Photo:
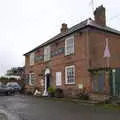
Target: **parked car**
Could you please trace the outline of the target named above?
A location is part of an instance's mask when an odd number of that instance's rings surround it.
[[[0,94],[5,95],[10,95],[14,94],[14,92],[13,88],[9,87],[8,87],[5,85],[1,84],[0,87]]]
[[[13,88],[14,92],[20,92],[21,90],[21,86],[16,82],[8,82],[7,85],[7,87],[9,87]]]

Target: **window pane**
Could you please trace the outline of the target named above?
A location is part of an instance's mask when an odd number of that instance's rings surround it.
[[[66,39],[65,42],[65,54],[68,55],[72,53],[74,53],[74,37],[73,36],[71,37]]]
[[[29,76],[29,84],[32,85],[35,83],[35,74],[34,73],[30,73]]]
[[[56,86],[61,86],[62,85],[61,76],[61,72],[56,72]]]
[[[35,58],[34,60],[35,56],[34,52],[30,54],[30,65],[34,65],[34,62]]]
[[[71,84],[75,82],[75,71],[74,66],[68,66],[70,67],[66,67],[66,83]]]
[[[94,91],[99,92],[103,92],[104,90],[104,82],[105,76],[104,75],[104,71],[99,71],[93,74],[93,83],[92,81],[93,87],[92,86],[93,90]]]
[[[44,61],[46,61],[50,60],[50,46],[48,46],[44,48]]]

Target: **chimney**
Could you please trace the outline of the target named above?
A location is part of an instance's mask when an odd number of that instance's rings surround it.
[[[106,20],[105,7],[104,9],[103,5],[102,5],[97,8],[96,9],[94,12],[94,14],[95,22],[100,25],[105,26],[106,26]]]
[[[66,23],[63,23],[60,30],[62,32],[60,33],[64,33],[67,32],[68,28]]]

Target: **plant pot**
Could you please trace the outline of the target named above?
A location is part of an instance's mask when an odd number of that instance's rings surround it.
[[[54,97],[54,92],[48,92],[48,97]]]
[[[58,98],[63,98],[64,96],[63,90],[61,88],[57,88],[55,91],[55,97]]]

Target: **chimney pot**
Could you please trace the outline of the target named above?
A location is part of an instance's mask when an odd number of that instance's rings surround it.
[[[66,23],[63,23],[61,27],[61,33],[63,33],[67,32],[68,28]]]

